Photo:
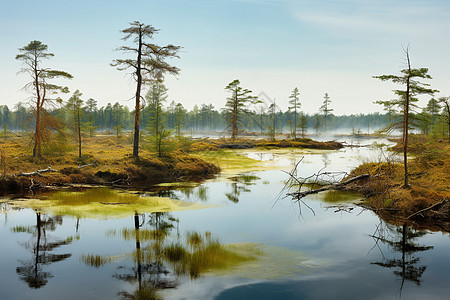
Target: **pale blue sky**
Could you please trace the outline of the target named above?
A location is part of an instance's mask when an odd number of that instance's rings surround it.
[[[85,99],[94,97],[101,105],[117,101],[131,107],[135,84],[125,74],[108,65],[112,60],[123,55],[113,50],[122,44],[120,30],[127,27],[129,22],[137,20],[160,29],[153,42],[160,44],[172,43],[183,47],[180,60],[172,60],[181,69],[180,76],[168,77],[166,83],[169,89],[169,100],[181,102],[188,108],[201,103],[212,103],[217,109],[224,106],[226,95],[224,87],[235,78],[240,79],[243,87],[253,90],[255,95],[264,92],[271,98],[275,98],[282,109],[287,108],[287,98],[294,87],[299,87],[304,110],[309,113],[316,113],[322,101],[324,93],[329,93],[336,114],[365,113],[382,110],[373,101],[394,97],[390,90],[395,86],[372,79],[372,75],[395,74],[405,66],[402,47],[409,44],[413,67],[428,67],[433,78],[432,87],[442,91],[436,96],[450,96],[450,0],[206,0],[175,0],[93,1],[30,0],[14,1],[0,0],[0,41],[1,45],[0,66],[0,104],[12,105],[27,98],[27,94],[20,90],[28,78],[23,74],[16,75],[22,65],[14,59],[19,49],[33,40],[41,40],[55,56],[47,65],[70,72],[76,78],[66,82],[72,92],[79,88]],[[424,97],[422,104],[430,98]]]

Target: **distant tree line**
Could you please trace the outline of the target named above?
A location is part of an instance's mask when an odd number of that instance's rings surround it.
[[[197,132],[217,132],[226,134],[227,129],[226,112],[216,108],[211,104],[194,105],[192,109],[188,110],[179,102],[165,100],[159,107],[161,118],[161,125],[166,129],[172,130],[175,136],[183,134],[190,135]],[[99,108],[97,101],[91,98],[85,100],[83,99],[80,112],[80,124],[84,136],[94,136],[96,132],[103,132],[108,131],[117,135],[131,131],[134,125],[134,111],[118,102],[110,103]],[[269,134],[269,127],[275,124],[276,132],[290,134],[295,120],[295,112],[291,110],[282,111],[277,108],[273,114],[268,107],[264,108],[262,104],[242,114],[240,123],[243,131]],[[374,133],[374,129],[383,129],[394,120],[401,118],[399,114],[387,111],[386,113],[381,113],[342,115],[327,114],[327,130],[346,129],[349,133],[360,134]],[[438,137],[448,137],[448,98],[437,99],[431,98],[426,107],[414,115],[416,120],[413,128],[424,134],[428,134]],[[2,132],[13,131],[28,131],[33,129],[35,121],[31,107],[20,102],[10,109],[7,105],[0,105],[0,124]],[[325,115],[319,112],[315,114],[300,113],[301,117],[297,116],[298,138],[302,117],[306,122],[306,130],[305,134],[312,135],[325,132]],[[67,131],[74,126],[73,111],[71,115],[70,101],[65,101],[62,106],[49,110],[49,114],[59,118],[65,122]],[[155,115],[153,106],[147,100],[140,112],[141,128],[145,131],[150,128]]]
[[[378,113],[337,116],[333,114],[332,96],[325,92],[323,102],[317,104],[317,113],[311,115],[302,111],[301,91],[295,86],[286,102],[289,106],[285,112],[281,110],[274,99],[260,99],[249,90],[243,87],[237,78],[224,87],[229,94],[221,110],[210,104],[195,105],[191,110],[186,109],[181,102],[169,101],[166,88],[164,84],[165,74],[177,75],[180,70],[169,63],[168,59],[179,58],[178,53],[181,47],[170,44],[163,47],[150,42],[159,30],[136,21],[122,31],[128,44],[118,48],[126,57],[114,60],[110,65],[122,71],[129,71],[136,84],[134,110],[117,102],[100,107],[95,99],[83,97],[82,91],[76,90],[65,102],[59,95],[70,93],[67,87],[55,84],[56,79],[72,79],[72,75],[66,72],[45,67],[45,61],[54,56],[41,41],[33,41],[21,48],[15,58],[22,63],[21,72],[26,74],[29,81],[23,88],[31,95],[27,105],[19,102],[12,109],[5,105],[0,106],[1,135],[6,137],[10,132],[26,131],[31,133],[34,157],[41,157],[42,148],[49,152],[61,151],[69,137],[77,144],[79,157],[82,157],[83,138],[92,137],[99,131],[109,131],[120,137],[123,133],[133,131],[133,157],[139,159],[140,139],[148,140],[160,156],[164,151],[164,141],[172,136],[179,137],[200,132],[215,132],[223,136],[228,135],[233,139],[245,132],[253,132],[265,135],[272,139],[282,132],[292,138],[323,133],[333,129],[351,129],[352,134],[370,134],[375,129],[402,130],[406,157],[408,133],[411,128],[434,137],[447,136],[450,142],[450,109],[449,98],[430,99],[426,107],[418,109],[416,95],[425,94],[432,96],[436,90],[427,88],[428,84],[421,84],[416,78],[431,79],[426,68],[414,69],[408,65],[408,69],[402,70],[402,75],[383,75],[374,77],[384,81],[388,80],[405,85],[407,90],[394,90],[399,99],[376,102],[383,105],[386,112],[382,114]],[[53,140],[60,141],[53,149],[48,148]],[[406,52],[409,65],[409,53]]]

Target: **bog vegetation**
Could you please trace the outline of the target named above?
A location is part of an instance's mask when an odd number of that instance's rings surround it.
[[[176,75],[181,71],[169,61],[178,57],[181,47],[170,44],[161,46],[151,42],[159,29],[136,21],[122,31],[126,45],[119,48],[124,55],[110,64],[118,69],[130,71],[136,86],[133,110],[117,102],[98,107],[97,101],[77,90],[72,93],[55,79],[72,79],[71,73],[46,67],[46,61],[54,56],[45,44],[36,40],[19,49],[16,59],[22,63],[22,71],[30,81],[23,87],[30,95],[28,103],[18,102],[12,109],[5,105],[0,105],[0,165],[2,177],[0,189],[4,191],[17,191],[54,184],[83,183],[106,185],[143,187],[164,182],[205,178],[220,171],[218,166],[203,159],[219,158],[224,148],[237,149],[257,147],[296,147],[320,149],[339,149],[343,145],[336,142],[318,142],[308,139],[307,135],[325,133],[330,129],[346,128],[354,135],[371,135],[377,128],[379,133],[401,132],[402,138],[397,147],[403,154],[402,166],[387,161],[365,164],[355,170],[354,175],[365,171],[375,176],[361,190],[369,196],[373,207],[394,209],[404,214],[448,198],[450,123],[450,97],[434,98],[436,90],[429,87],[430,76],[427,68],[413,68],[408,47],[404,49],[407,65],[398,75],[381,75],[374,78],[399,84],[400,88],[393,91],[397,99],[376,101],[386,109],[384,114],[337,116],[333,114],[333,96],[325,92],[323,102],[317,104],[317,114],[307,114],[302,111],[302,90],[294,86],[289,99],[284,100],[289,107],[287,111],[281,111],[274,99],[257,97],[236,78],[223,87],[230,95],[224,102],[224,108],[218,109],[210,104],[198,104],[188,111],[181,102],[168,99],[164,75]],[[419,94],[428,98],[428,104],[422,108],[417,106]],[[219,139],[191,139],[195,135],[218,135]],[[410,143],[411,132],[421,136],[421,142]]]

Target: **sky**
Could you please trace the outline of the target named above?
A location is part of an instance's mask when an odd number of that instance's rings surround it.
[[[127,28],[130,22],[138,21],[161,29],[151,42],[161,45],[174,44],[182,47],[179,59],[170,59],[170,63],[182,69],[177,76],[166,76],[165,84],[168,88],[169,101],[180,102],[189,109],[202,103],[213,104],[216,109],[223,109],[228,95],[224,88],[235,79],[239,79],[243,88],[250,89],[266,103],[275,100],[281,110],[287,109],[289,96],[294,88],[298,87],[303,111],[310,114],[317,113],[326,93],[330,95],[335,115],[381,112],[382,107],[372,102],[379,100],[387,100],[395,97],[391,90],[400,87],[371,77],[376,75],[397,74],[406,66],[404,48],[409,47],[412,68],[427,67],[433,79],[429,81],[431,87],[440,91],[435,97],[450,96],[450,0],[199,0],[139,0],[127,1],[117,0],[63,1],[59,0],[19,1],[0,0],[0,105],[6,104],[11,108],[19,101],[26,102],[30,95],[21,89],[29,80],[26,74],[18,73],[24,65],[14,57],[32,40],[42,41],[55,56],[44,62],[44,66],[69,72],[75,78],[59,82],[68,86],[72,94],[77,89],[83,93],[82,99],[94,98],[100,106],[116,102],[133,108],[135,84],[129,75],[109,65],[115,59],[128,57],[115,49],[123,45],[132,45],[122,39],[121,30]],[[420,104],[424,106],[431,96],[421,97]],[[61,96],[66,100],[71,94]]]

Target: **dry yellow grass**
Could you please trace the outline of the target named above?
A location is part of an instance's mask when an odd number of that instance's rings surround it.
[[[59,171],[45,173],[41,176],[33,176],[36,180],[43,184],[79,183],[100,184],[115,183],[146,187],[155,183],[208,177],[220,171],[218,167],[199,158],[190,156],[180,150],[171,152],[162,157],[157,157],[156,153],[150,151],[148,146],[144,145],[140,151],[140,160],[132,158],[132,146],[131,139],[126,136],[119,137],[108,135],[100,135],[96,137],[83,139],[82,158],[78,158],[78,151],[74,143],[67,141],[58,143],[52,142],[51,146],[46,147],[42,158],[32,158],[32,145],[28,136],[18,137],[11,137],[0,141],[0,191],[17,190],[17,186],[30,185],[30,177],[10,177],[21,173],[28,173],[44,169],[49,166]],[[93,165],[80,169],[79,166],[95,163]]]
[[[410,188],[403,187],[404,174],[403,165],[399,164],[379,163],[366,163],[353,170],[351,176],[366,173],[376,175],[362,185],[355,187],[370,197],[367,202],[372,207],[376,209],[394,211],[400,216],[406,217],[415,212],[440,202],[444,199],[450,199],[450,146],[448,143],[436,141],[429,141],[425,142],[422,138],[420,145],[411,145],[411,149],[415,149],[413,156],[408,163]]]

